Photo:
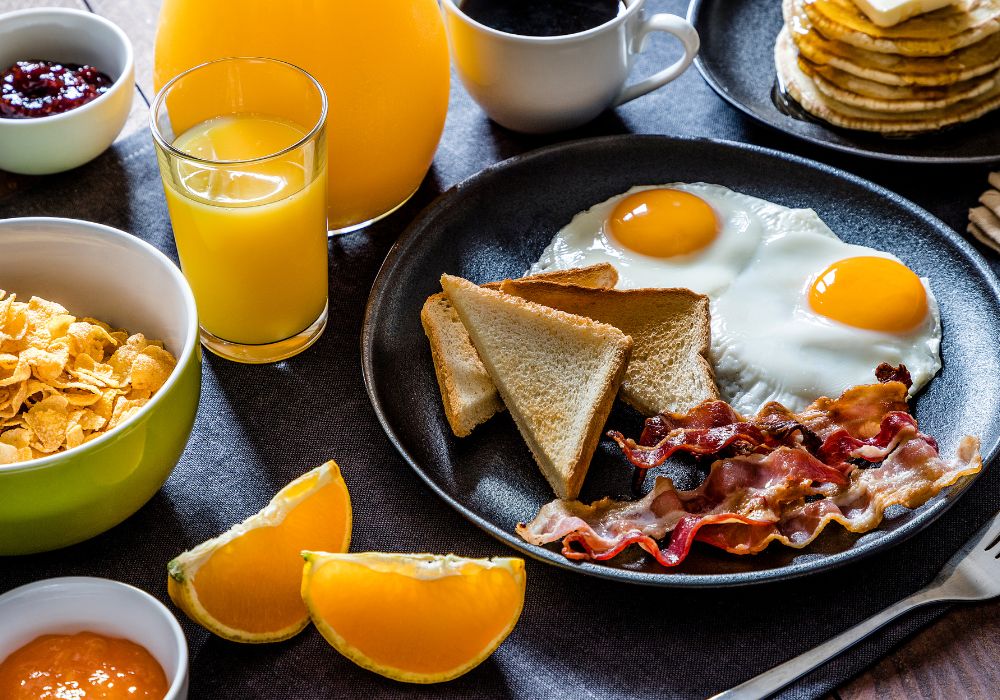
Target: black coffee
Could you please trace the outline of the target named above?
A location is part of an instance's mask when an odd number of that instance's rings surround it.
[[[577,33],[599,26],[625,12],[627,6],[620,0],[462,0],[459,5],[462,11],[477,22],[498,30],[512,34],[534,36],[556,36]]]

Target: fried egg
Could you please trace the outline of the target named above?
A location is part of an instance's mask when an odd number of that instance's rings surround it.
[[[793,209],[707,183],[638,186],[581,212],[557,233],[528,273],[580,267],[607,261],[619,270],[618,288],[686,287],[711,298],[712,332],[711,353],[721,394],[740,412],[752,416],[767,401],[777,401],[798,411],[820,396],[836,397],[849,387],[874,382],[874,370],[880,363],[905,364],[913,380],[912,393],[917,391],[939,371],[941,328],[937,304],[927,282],[889,253],[842,242],[811,209]]]
[[[940,354],[941,327],[937,304],[928,284],[892,254],[843,242],[810,210],[798,210],[801,228],[764,241],[744,272],[712,303],[712,355],[720,391],[739,413],[752,415],[767,401],[777,401],[796,411],[820,396],[836,397],[848,387],[874,382],[874,368],[882,362],[906,365],[914,382],[910,392],[919,391],[941,367]]]
[[[724,290],[752,257],[766,230],[761,216],[772,212],[774,205],[720,186],[702,183],[674,183],[665,185],[634,187],[577,215],[557,233],[528,274],[551,270],[576,268],[604,262],[613,264],[619,272],[618,288],[665,287],[683,287],[711,296]]]

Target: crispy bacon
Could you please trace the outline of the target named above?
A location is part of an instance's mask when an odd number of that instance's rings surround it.
[[[891,381],[884,383],[857,386],[848,389],[837,399],[821,397],[797,415],[798,420],[807,428],[824,440],[831,434],[839,430],[846,430],[852,437],[869,438],[880,432],[883,418],[890,412],[910,413],[907,401],[907,386],[902,382]]]
[[[733,553],[741,554],[762,551],[772,540],[794,548],[802,548],[813,542],[830,522],[837,522],[852,533],[868,532],[878,526],[886,509],[894,504],[914,509],[963,477],[977,473],[982,468],[978,439],[966,436],[960,443],[955,458],[947,462],[940,458],[935,447],[920,436],[908,441],[892,452],[880,466],[872,469],[856,470],[852,473],[850,487],[834,496],[814,501],[789,504],[782,511],[781,517],[776,523],[749,531],[740,524],[713,527],[700,531],[698,539]]]
[[[709,429],[726,426],[745,421],[727,402],[716,400],[708,400],[696,406],[686,414],[666,412],[652,417],[646,420],[644,429],[638,444],[645,446],[653,446],[675,430],[680,429]]]
[[[909,389],[912,385],[912,379],[910,374],[905,365],[894,366],[883,362],[876,368],[875,373],[877,381],[884,383],[891,381],[896,381],[902,383]]]
[[[881,422],[879,432],[870,438],[860,438],[852,436],[846,429],[837,430],[828,435],[817,452],[817,456],[827,464],[840,464],[852,459],[861,459],[873,463],[882,462],[895,446],[904,440],[917,434],[917,424],[914,418],[908,414],[900,411],[891,411],[884,416]],[[937,443],[928,438],[935,447]]]
[[[518,525],[517,533],[529,543],[540,545],[563,540],[563,554],[572,559],[607,560],[636,543],[666,568],[682,563],[696,539],[738,555],[761,552],[772,540],[797,549],[809,545],[830,522],[838,522],[851,532],[860,533],[876,528],[889,505],[917,508],[944,488],[981,469],[978,439],[965,437],[954,460],[942,460],[932,445],[917,437],[897,447],[877,469],[855,469],[847,480],[836,470],[820,465],[824,476],[840,475],[839,482],[815,480],[809,468],[799,471],[803,461],[814,460],[803,450],[784,447],[766,456],[752,455],[717,461],[705,483],[691,491],[677,491],[668,477],[658,477],[653,490],[640,501],[615,501],[607,498],[588,506],[576,501],[554,501],[543,507],[532,522]],[[662,549],[656,542],[671,533],[670,541]]]
[[[837,399],[821,398],[798,415],[777,404],[770,404],[749,421],[721,402],[706,402],[685,415],[665,414],[649,421],[639,443],[612,435],[636,467],[656,466],[676,452],[719,456],[720,450],[730,453],[714,462],[700,487],[679,492],[668,477],[658,477],[651,492],[637,501],[617,501],[607,498],[589,505],[574,501],[554,501],[544,506],[530,523],[517,526],[518,535],[537,546],[562,540],[564,555],[572,559],[609,560],[634,543],[668,568],[684,561],[694,541],[702,541],[735,554],[757,553],[774,541],[799,549],[811,543],[832,521],[857,534],[877,527],[889,505],[918,507],[945,488],[982,469],[977,438],[963,437],[953,460],[940,458],[935,440],[919,432],[915,419],[906,410],[907,383],[891,379],[883,383],[854,387]],[[859,460],[878,466],[858,467]]]
[[[840,470],[826,466],[804,450],[782,447],[767,455],[745,455],[717,461],[702,484],[691,491],[677,491],[669,478],[659,477],[653,490],[641,500],[621,502],[606,498],[591,505],[568,501],[554,501],[543,507],[531,524],[518,526],[518,533],[530,543],[543,544],[565,538],[563,553],[571,558],[609,559],[631,543],[637,543],[667,567],[680,563],[701,526],[736,521],[752,525],[768,525],[779,520],[780,510],[774,509],[783,502],[833,492],[836,487],[847,487],[848,480]],[[681,525],[679,544],[673,542],[662,552],[654,542]],[[578,543],[583,551],[573,549]]]
[[[633,481],[633,490],[638,492],[649,469],[659,466],[676,453],[681,452],[697,457],[758,453],[767,453],[783,445],[792,446],[806,445],[813,452],[821,446],[821,440],[780,404],[768,403],[753,420],[742,417],[723,401],[709,400],[695,407],[686,414],[662,413],[647,420],[639,442],[625,438],[619,431],[610,431],[606,434],[616,441],[636,470]]]

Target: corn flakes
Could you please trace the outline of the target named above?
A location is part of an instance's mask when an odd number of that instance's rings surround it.
[[[33,296],[27,303],[16,301],[16,296],[0,289],[0,464],[26,461],[77,447],[120,425],[139,410],[164,384],[176,365],[176,360],[160,341],[149,341],[140,333],[131,335],[92,318],[78,319],[56,303]]]

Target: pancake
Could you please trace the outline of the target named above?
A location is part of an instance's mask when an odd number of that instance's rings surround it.
[[[801,54],[817,65],[825,65],[859,78],[889,86],[944,86],[966,81],[995,72],[1000,66],[1000,31],[974,45],[957,51],[947,56],[919,58],[872,52],[845,44],[829,41],[812,28],[802,28],[800,23],[800,30],[791,32],[792,37]],[[785,0],[786,4],[791,4],[791,0]]]
[[[880,111],[898,112],[905,111],[921,111],[946,107],[987,93],[994,87],[1000,77],[997,72],[984,77],[948,86],[919,87],[901,86],[889,86],[863,79],[827,66],[818,66],[799,56],[799,68],[810,77],[822,93],[845,104]]]
[[[936,85],[893,85],[867,79],[828,64],[817,64],[812,61],[800,50],[800,61],[808,61],[808,68],[805,72],[815,78],[817,74],[839,88],[859,95],[886,100],[935,100],[952,98],[956,101],[976,96],[988,90],[996,80],[1000,79],[996,69],[986,75],[948,84]]]
[[[841,42],[868,51],[916,57],[944,56],[982,41],[1000,31],[1000,0],[967,0],[973,4],[970,14],[975,13],[975,21],[968,20],[970,27],[954,34],[943,33],[938,37],[911,38],[902,35],[889,37],[881,34],[887,30],[905,31],[905,27],[913,22],[925,21],[948,8],[911,19],[892,28],[880,28],[864,19],[872,27],[873,33],[860,31],[830,18],[823,10],[832,7],[833,0],[794,0],[794,12],[805,16],[814,28],[828,40]],[[958,27],[960,23],[952,22],[949,26]],[[855,10],[863,18],[855,6]]]
[[[890,27],[884,27],[874,24],[852,0],[804,0],[804,4],[822,15],[831,22],[841,25],[844,29],[864,34],[874,39],[921,39],[932,40],[949,38],[990,24],[1000,18],[1000,4],[995,0],[963,0],[935,11],[919,15]]]
[[[799,68],[797,51],[787,29],[783,28],[777,39],[775,47],[775,60],[779,81],[783,89],[808,112],[835,126],[890,135],[902,135],[928,132],[976,119],[1000,106],[1000,83],[984,94],[943,108],[905,112],[882,112],[848,105],[821,92],[811,78]]]

